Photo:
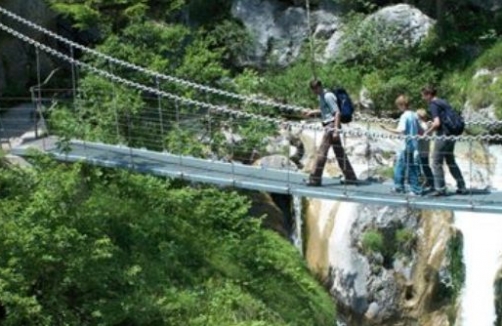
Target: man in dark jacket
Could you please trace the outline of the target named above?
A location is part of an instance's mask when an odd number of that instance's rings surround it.
[[[451,139],[445,140],[436,139],[434,143],[434,147],[432,155],[432,167],[434,175],[434,181],[435,191],[430,195],[435,196],[442,196],[446,195],[446,186],[443,165],[445,161],[450,171],[457,184],[457,194],[467,194],[465,182],[461,172],[455,160],[454,151],[456,141]],[[451,108],[449,103],[443,99],[438,98],[436,89],[431,86],[426,86],[421,90],[422,98],[428,103],[430,113],[432,117],[432,124],[424,133],[424,135],[430,135],[435,131],[437,136],[449,135],[442,121],[444,117],[443,113],[446,108]]]

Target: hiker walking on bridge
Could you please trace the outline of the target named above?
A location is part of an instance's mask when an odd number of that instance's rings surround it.
[[[463,131],[464,122],[455,112],[448,102],[443,99],[438,98],[436,89],[431,86],[427,86],[422,89],[422,99],[428,103],[430,113],[432,117],[432,123],[429,129],[425,131],[424,135],[429,135],[435,132],[437,136],[448,136],[461,134]],[[446,195],[446,186],[443,165],[445,161],[450,171],[457,184],[457,194],[467,194],[465,182],[461,172],[456,162],[454,154],[455,144],[455,139],[436,139],[434,143],[434,147],[432,155],[432,167],[434,175],[435,191],[430,195],[437,196],[442,196]]]
[[[310,90],[319,97],[319,110],[306,110],[304,113],[305,116],[310,117],[321,114],[322,124],[324,128],[324,132],[321,144],[317,154],[314,170],[311,173],[307,182],[308,186],[320,186],[322,178],[323,171],[327,160],[327,156],[330,146],[333,148],[338,164],[344,175],[343,183],[348,184],[357,184],[357,177],[343,147],[340,136],[341,124],[341,112],[335,95],[332,91],[323,89],[322,81],[315,79],[310,82]]]
[[[418,135],[420,126],[416,113],[410,110],[408,97],[404,95],[400,95],[395,102],[396,105],[402,113],[399,120],[398,126],[394,129],[390,128],[385,125],[381,125],[382,128],[393,133],[412,137],[405,139],[403,146],[397,153],[396,163],[394,167],[394,187],[393,192],[400,193],[405,193],[405,179],[407,174],[408,181],[412,195],[423,195],[423,190],[419,182],[419,167],[415,156],[418,155],[418,142],[417,138],[411,138]]]

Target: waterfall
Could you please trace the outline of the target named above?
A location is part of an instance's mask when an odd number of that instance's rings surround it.
[[[292,236],[291,236],[293,243],[303,257],[303,252],[302,229],[302,202],[302,197],[292,195],[293,203],[293,212],[294,222]]]
[[[501,266],[500,258],[502,253],[502,215],[464,212],[455,212],[455,226],[461,230],[464,240],[463,256],[466,269],[466,275],[465,284],[461,296],[461,308],[460,321],[457,325],[466,326],[476,325],[483,326],[493,326],[496,318],[495,309],[494,281],[497,272]],[[502,181],[502,147],[490,146],[490,152],[496,159],[496,164],[492,172],[493,179],[491,183],[501,191]]]

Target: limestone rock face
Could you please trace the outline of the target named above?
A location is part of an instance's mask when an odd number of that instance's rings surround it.
[[[385,7],[371,15],[366,19],[366,23],[377,20],[381,20],[392,24],[397,27],[394,41],[405,40],[411,40],[412,44],[418,42],[425,37],[430,29],[434,26],[435,21],[416,8],[407,4],[400,4],[392,6]]]
[[[472,88],[468,94],[468,99],[464,105],[463,112],[464,118],[470,120],[493,121],[497,121],[498,119],[496,112],[496,97],[490,95],[497,92],[500,87],[500,79],[502,76],[502,69],[498,68],[492,69],[483,68],[477,70],[474,74],[471,81]],[[500,130],[500,126],[496,124],[480,126],[490,132],[496,132]]]
[[[435,21],[416,8],[407,4],[396,5],[385,7],[370,15],[360,24],[359,30],[363,32],[370,30],[375,30],[374,38],[378,38],[377,42],[384,46],[390,46],[396,44],[402,44],[406,46],[415,44],[419,42],[426,36],[428,32],[434,25]],[[335,59],[341,56],[341,52],[342,44],[345,40],[343,33],[338,29],[331,36],[326,47],[324,57],[327,59]],[[386,27],[384,28],[374,28],[372,24],[378,24]]]
[[[311,200],[307,210],[306,223],[308,238],[305,255],[312,270],[320,275],[330,287],[331,292],[337,303],[339,315],[347,325],[431,325],[447,326],[456,308],[447,300],[442,299],[441,294],[449,278],[450,262],[447,253],[448,243],[456,233],[451,225],[452,217],[451,213],[408,211],[404,208],[393,208],[381,206],[373,206],[343,202],[331,202],[323,200]],[[382,236],[384,245],[382,251],[368,252],[364,246],[366,233],[378,231]],[[402,230],[413,236],[406,246],[401,238],[398,243],[404,247],[396,247],[396,233]]]
[[[307,14],[304,6],[291,6],[277,0],[234,0],[231,11],[234,18],[241,20],[254,39],[254,45],[248,54],[237,63],[244,66],[264,67],[270,65],[287,66],[299,57],[302,46],[309,35],[308,31]],[[311,28],[316,38],[329,38],[337,28],[340,19],[327,9],[317,9],[312,12],[311,18],[312,24]]]
[[[37,71],[35,57],[35,51],[34,47],[9,36],[0,38],[0,95],[6,92],[15,92],[26,91],[34,82]],[[30,21],[43,26],[47,28],[52,29],[55,22],[55,15],[47,6],[44,0],[28,0],[24,1],[12,0],[3,0],[2,7],[19,15]],[[13,21],[13,20],[2,15],[2,22],[12,28],[28,36],[37,40],[44,40],[43,35],[39,32]],[[51,58],[40,51],[40,67],[42,76],[47,76],[54,66]]]

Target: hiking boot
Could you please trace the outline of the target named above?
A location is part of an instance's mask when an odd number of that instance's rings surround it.
[[[436,190],[434,191],[433,192],[429,194],[429,196],[436,197],[446,196],[446,191],[443,190],[443,191]]]
[[[396,194],[401,194],[405,193],[405,190],[402,188],[395,188],[395,187],[391,189],[391,193]]]
[[[359,183],[360,182],[356,179],[350,179],[346,180],[342,180],[339,182],[343,185],[358,185]]]
[[[469,191],[465,188],[460,188],[456,190],[456,194],[461,195],[465,195],[469,193]]]
[[[315,187],[320,187],[322,185],[321,182],[322,181],[315,181],[311,179],[304,179],[304,181],[306,185],[306,186]]]
[[[430,193],[435,191],[435,188],[433,187],[427,186],[429,187],[424,187],[423,189],[423,193]]]

